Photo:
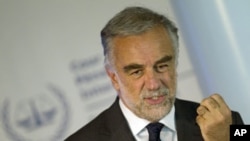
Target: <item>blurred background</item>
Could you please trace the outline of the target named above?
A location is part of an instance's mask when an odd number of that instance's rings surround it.
[[[177,97],[198,102],[204,98],[214,93],[220,93],[228,104],[231,109],[239,112],[246,124],[250,124],[250,86],[250,66],[248,62],[250,49],[248,45],[250,34],[250,0],[216,0],[204,1],[190,0],[186,1],[180,0],[108,0],[104,1],[94,0],[19,0],[0,0],[0,140],[7,141],[59,141],[70,135],[112,104],[116,96],[111,84],[104,71],[102,48],[99,33],[107,22],[111,18],[118,12],[128,6],[143,6],[164,14],[175,22],[179,28],[180,34],[180,50],[178,70],[178,86]]]

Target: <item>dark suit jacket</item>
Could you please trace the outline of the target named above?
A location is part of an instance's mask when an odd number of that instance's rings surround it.
[[[122,112],[119,106],[118,97],[113,105],[109,108],[103,112],[92,121],[72,135],[65,140],[68,141],[135,141],[135,138],[134,138],[126,120],[122,113]],[[196,122],[196,117],[197,115],[196,110],[199,105],[198,103],[177,99],[176,98],[175,107],[175,113],[177,133],[178,137],[178,141],[203,141],[200,129]],[[237,112],[232,112],[233,124],[244,124],[240,116]]]

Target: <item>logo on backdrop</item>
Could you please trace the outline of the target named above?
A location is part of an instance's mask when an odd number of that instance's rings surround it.
[[[53,85],[49,85],[41,94],[37,95],[33,95],[22,99],[12,98],[6,99],[4,102],[2,113],[3,124],[5,128],[6,132],[13,140],[18,141],[53,141],[62,140],[63,137],[68,125],[69,117],[69,108],[65,98],[63,92]]]

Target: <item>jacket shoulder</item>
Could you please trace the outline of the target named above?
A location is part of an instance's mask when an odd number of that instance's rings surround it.
[[[67,138],[65,141],[77,141],[79,140],[84,141],[84,139],[88,140],[97,141],[99,137],[100,139],[98,140],[101,140],[100,132],[105,131],[106,125],[106,121],[105,119],[108,112],[108,110],[106,110],[104,111],[91,121],[78,130]],[[102,133],[105,134],[105,132]]]
[[[121,138],[132,138],[131,133],[130,135],[130,130],[127,123],[125,118],[123,115],[119,105],[119,99],[117,98],[115,102],[107,109],[101,113],[95,118],[80,129],[67,138],[65,141],[86,141],[98,141],[109,140],[113,140]]]

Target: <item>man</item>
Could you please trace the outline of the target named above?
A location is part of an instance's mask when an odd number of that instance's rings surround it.
[[[105,68],[114,88],[118,92],[118,97],[113,105],[81,129],[69,137],[66,141],[149,141],[178,141],[229,141],[229,128],[230,124],[244,124],[238,113],[231,111],[219,94],[215,94],[203,100],[200,104],[175,98],[176,94],[177,73],[176,71],[178,55],[178,40],[177,29],[171,21],[165,17],[148,9],[140,7],[128,7],[113,17],[102,30],[101,35],[105,58]]]

